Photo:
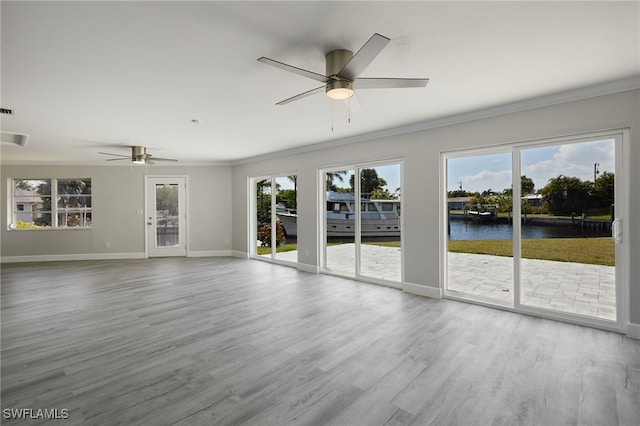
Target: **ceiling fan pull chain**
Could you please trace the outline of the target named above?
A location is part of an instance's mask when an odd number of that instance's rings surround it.
[[[348,98],[348,106],[347,104],[348,110],[348,124],[352,123],[351,122],[351,98],[352,97]]]
[[[334,101],[332,100],[330,100],[331,108],[331,130],[333,133],[334,129]]]

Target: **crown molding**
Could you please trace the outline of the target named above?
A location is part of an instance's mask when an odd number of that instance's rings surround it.
[[[432,119],[408,125],[370,132],[352,136],[269,153],[229,162],[233,166],[253,163],[285,156],[299,154],[371,140],[426,130],[494,117],[570,102],[634,90],[640,89],[640,74],[630,77],[606,82],[514,102],[453,115]]]

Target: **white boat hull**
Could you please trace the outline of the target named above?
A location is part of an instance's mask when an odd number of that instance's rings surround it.
[[[363,220],[361,223],[361,237],[400,237],[400,219],[381,219],[379,220]],[[355,221],[351,219],[327,219],[326,226],[326,233],[328,237],[355,237]]]
[[[361,224],[361,237],[400,237],[400,219],[396,219],[363,220]],[[326,223],[327,233],[327,237],[353,237],[355,234],[355,221],[352,219],[333,219],[329,218]],[[279,219],[285,230],[286,236],[297,236],[297,218],[295,215],[283,214],[278,214]]]
[[[353,238],[355,234],[355,209],[360,208],[361,226],[361,237],[366,238],[400,238],[400,220],[399,209],[400,203],[399,199],[382,200],[376,199],[372,200],[363,198],[360,202],[354,202],[352,193],[327,192],[326,205],[326,236],[332,238]],[[297,236],[297,214],[289,211],[281,211],[276,213],[280,222],[284,229],[287,236]]]
[[[286,236],[297,236],[297,215],[289,213],[277,213],[277,217],[284,228]]]

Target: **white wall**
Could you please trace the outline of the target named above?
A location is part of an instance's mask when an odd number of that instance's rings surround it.
[[[438,208],[440,153],[445,151],[625,128],[630,129],[630,220],[627,225],[631,254],[629,288],[630,321],[637,325],[640,336],[640,221],[632,219],[640,216],[640,89],[549,106],[361,142],[227,167],[173,167],[3,166],[1,172],[1,188],[0,233],[2,258],[61,256],[127,257],[144,255],[144,217],[137,215],[137,210],[144,210],[144,174],[188,175],[190,207],[189,251],[195,255],[232,253],[245,256],[248,252],[247,215],[248,177],[298,171],[299,213],[298,232],[299,262],[311,269],[318,266],[318,202],[317,191],[318,169],[343,164],[398,158],[404,160],[403,212],[404,217],[405,283],[423,287],[428,295],[440,290]],[[91,230],[19,232],[7,230],[7,178],[33,179],[50,178],[92,178],[93,194],[93,226]],[[104,241],[110,241],[110,248],[104,248]]]
[[[233,213],[236,218],[247,218],[247,178],[297,169],[299,202],[298,237],[299,263],[317,266],[317,220],[319,208],[316,194],[318,169],[336,165],[403,157],[404,163],[403,210],[404,230],[405,284],[423,286],[426,294],[438,293],[441,284],[440,279],[438,207],[440,164],[440,152],[451,150],[527,141],[615,129],[630,128],[630,177],[632,184],[629,190],[631,218],[640,218],[640,134],[640,90],[634,90],[496,116],[340,146],[236,165],[233,169]],[[630,287],[631,322],[640,325],[640,222],[632,219],[628,225],[631,256]],[[248,253],[247,219],[233,222],[233,250],[238,252]]]
[[[41,258],[109,258],[143,257],[145,250],[145,218],[137,212],[144,211],[144,175],[189,175],[188,203],[189,229],[187,241],[189,255],[228,254],[231,248],[231,167],[211,167],[155,166],[151,167],[109,166],[3,166],[1,171],[2,185],[2,208],[0,216],[2,223],[0,231],[2,260],[12,260],[21,255],[25,260]],[[25,231],[7,230],[7,217],[11,198],[7,193],[7,182],[9,178],[20,179],[59,178],[92,178],[92,228],[85,230],[59,230]],[[110,248],[105,248],[105,242],[109,242]]]

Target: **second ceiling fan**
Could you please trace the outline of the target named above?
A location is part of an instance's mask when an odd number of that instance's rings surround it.
[[[355,94],[355,89],[402,88],[408,88],[425,87],[429,80],[428,78],[359,78],[360,75],[390,41],[390,39],[377,33],[375,33],[362,47],[356,54],[348,50],[334,50],[326,54],[325,75],[317,73],[261,56],[258,61],[324,83],[320,87],[304,92],[276,103],[276,105],[283,105],[317,93],[325,92],[329,98],[337,100],[347,99]]]
[[[103,152],[99,152],[99,154],[112,156],[117,158],[112,158],[105,161],[113,161],[130,160],[134,164],[155,164],[154,160],[156,161],[160,161],[177,162],[177,159],[155,157],[148,153],[146,147],[140,146],[131,146],[131,155],[126,155]]]

